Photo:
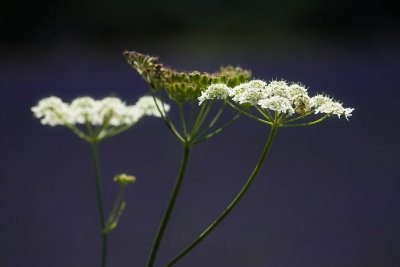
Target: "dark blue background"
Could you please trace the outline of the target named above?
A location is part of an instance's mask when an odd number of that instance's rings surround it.
[[[232,64],[252,69],[256,78],[300,81],[309,86],[311,94],[325,92],[356,109],[349,121],[333,118],[313,127],[280,130],[266,164],[247,196],[223,224],[176,266],[242,266],[309,267],[400,266],[400,211],[399,122],[398,118],[400,59],[398,22],[388,5],[374,3],[337,5],[331,10],[323,5],[307,0],[308,6],[296,5],[296,9],[285,9],[290,3],[258,6],[254,3],[218,2],[203,24],[198,18],[207,16],[207,7],[197,8],[193,3],[185,7],[178,3],[168,8],[156,2],[152,4],[137,3],[131,19],[128,11],[119,13],[128,3],[117,3],[108,9],[103,5],[80,4],[56,7],[44,1],[37,7],[9,3],[9,17],[3,18],[7,31],[2,35],[0,69],[0,139],[1,175],[0,198],[0,265],[8,267],[43,266],[98,266],[100,251],[99,227],[94,178],[89,146],[63,127],[44,127],[29,111],[42,97],[55,95],[69,101],[78,96],[89,95],[98,98],[115,94],[131,104],[147,92],[145,83],[125,61],[121,53],[126,49],[159,55],[162,61],[180,69],[213,71],[221,65]],[[177,174],[182,148],[158,118],[146,118],[131,130],[101,144],[100,149],[107,210],[109,211],[118,188],[111,180],[116,173],[127,172],[137,176],[138,182],[126,190],[127,208],[118,227],[110,236],[109,267],[144,266],[155,233]],[[204,229],[223,209],[240,189],[258,159],[269,129],[245,117],[220,135],[194,148],[183,190],[160,251],[159,266],[173,256]],[[25,16],[36,10],[41,16]],[[147,23],[145,13],[154,15]],[[280,15],[289,15],[286,21]]]

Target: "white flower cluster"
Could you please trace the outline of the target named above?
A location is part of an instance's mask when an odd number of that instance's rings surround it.
[[[333,114],[340,116],[342,115],[347,118],[352,115],[353,108],[344,108],[340,102],[335,101],[330,97],[323,95],[317,95],[313,97],[309,96],[306,87],[296,83],[289,84],[285,81],[272,81],[268,83],[261,80],[253,80],[231,88],[223,84],[214,84],[209,86],[202,94],[199,98],[200,104],[207,100],[218,99],[225,99],[229,97],[235,102],[239,104],[257,106],[263,109],[274,111],[280,113],[285,113],[291,115],[296,112],[300,114],[318,113]]]
[[[224,99],[230,94],[231,88],[224,84],[220,83],[221,84],[213,84],[209,86],[207,90],[203,92],[201,96],[198,98],[200,105],[206,100],[215,99]]]
[[[40,100],[38,104],[31,109],[36,118],[40,118],[43,125],[48,125],[52,126],[61,125],[68,125],[84,124],[88,123],[94,126],[101,126],[106,122],[111,126],[117,127],[126,125],[130,125],[135,123],[144,116],[153,116],[160,117],[161,115],[151,96],[145,96],[140,98],[135,105],[127,105],[117,97],[107,97],[100,100],[96,100],[90,97],[80,97],[73,100],[70,104],[63,102],[60,98],[52,96]],[[169,111],[170,106],[157,99],[157,103],[161,110]]]

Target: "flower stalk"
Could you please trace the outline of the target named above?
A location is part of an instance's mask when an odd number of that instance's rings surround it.
[[[113,178],[120,187],[110,214],[106,221],[98,147],[100,142],[127,131],[145,116],[162,117],[167,127],[182,145],[183,150],[180,168],[166,208],[160,222],[147,262],[147,267],[154,267],[158,254],[184,182],[191,152],[194,146],[215,136],[235,122],[243,115],[271,127],[265,146],[256,165],[241,189],[231,202],[205,230],[178,254],[164,266],[172,267],[197,246],[219,226],[238,205],[255,181],[269,154],[279,128],[289,128],[315,125],[334,115],[348,119],[352,114],[354,108],[345,108],[343,104],[321,93],[310,98],[307,88],[300,84],[283,81],[275,81],[249,80],[252,72],[236,67],[222,67],[219,71],[212,73],[194,71],[190,72],[177,71],[158,62],[158,58],[145,55],[135,52],[125,52],[128,63],[133,66],[145,80],[149,87],[152,95],[140,98],[134,105],[129,105],[114,96],[98,100],[88,97],[78,97],[70,103],[65,103],[58,97],[43,98],[37,105],[31,109],[35,116],[40,119],[43,125],[55,126],[60,125],[65,126],[76,135],[90,144],[94,171],[101,232],[101,251],[100,267],[107,267],[107,241],[109,233],[116,228],[126,207],[124,193],[127,185],[134,182],[136,177],[121,173]],[[226,107],[230,107],[238,113],[222,125],[218,126]],[[165,96],[176,103],[178,112],[176,117],[168,114],[170,106],[164,102]],[[222,100],[218,108],[218,100]]]
[[[92,140],[94,141],[91,144],[92,152],[92,156],[95,175],[96,181],[96,187],[97,197],[99,212],[100,225],[102,230],[101,233],[102,246],[101,263],[101,267],[106,267],[107,255],[107,233],[104,232],[105,226],[105,219],[104,200],[104,196],[102,186],[102,182],[100,172],[100,165],[98,151],[98,144],[96,140]]]
[[[144,96],[137,101],[134,105],[127,105],[117,97],[107,97],[101,100],[96,100],[90,97],[80,97],[75,99],[70,103],[66,103],[57,97],[48,97],[39,101],[38,105],[31,109],[35,116],[40,119],[43,125],[55,126],[60,125],[65,126],[69,129],[76,135],[90,144],[96,184],[96,188],[102,244],[100,264],[101,267],[106,267],[107,263],[107,242],[108,234],[116,228],[126,206],[123,194],[127,185],[135,181],[135,177],[124,174],[118,175],[113,180],[120,184],[120,190],[115,200],[114,207],[106,223],[105,215],[104,198],[100,169],[100,164],[98,150],[99,143],[104,140],[115,136],[133,127],[139,120],[145,116],[151,116],[160,117],[161,115],[153,103],[159,103],[159,99],[154,99],[150,96]],[[169,110],[169,106],[163,104],[164,114]]]
[[[245,184],[241,190],[233,200],[221,214],[201,233],[197,239],[196,239],[174,258],[165,265],[165,267],[169,267],[174,265],[192,250],[210,234],[233,210],[237,206],[249,189],[254,182],[266,159],[270,151],[271,147],[276,135],[278,127],[276,125],[272,126],[265,146],[260,158],[257,164],[252,173]]]
[[[179,127],[176,126],[171,117],[163,113],[163,106],[156,103],[156,106],[167,127],[180,142],[184,148],[181,166],[177,179],[165,212],[160,224],[158,231],[154,239],[147,265],[148,267],[152,267],[155,263],[162,240],[175,206],[184,178],[190,152],[193,146],[209,139],[220,133],[227,127],[237,120],[240,116],[235,116],[226,123],[219,127],[214,128],[221,117],[225,107],[223,104],[218,110],[207,126],[205,124],[213,108],[212,100],[198,109],[197,99],[208,85],[218,82],[226,82],[233,86],[245,81],[250,77],[251,73],[238,67],[229,67],[221,68],[217,73],[183,72],[177,71],[158,62],[158,58],[145,55],[135,52],[125,52],[128,63],[137,70],[147,83],[154,98],[158,97],[163,100],[164,94],[175,102],[179,113],[179,119],[175,119]]]
[[[187,143],[188,144],[184,144],[184,148],[181,165],[179,173],[177,178],[169,201],[165,212],[160,224],[158,231],[154,240],[152,248],[147,265],[148,267],[152,267],[154,265],[159,249],[162,240],[166,229],[175,206],[176,201],[180,191],[182,184],[184,180],[188,161],[192,145]]]
[[[236,86],[232,88],[225,84],[212,84],[204,91],[198,99],[200,104],[204,106],[216,99],[220,99],[235,110],[244,115],[262,123],[271,126],[271,130],[266,144],[259,160],[255,168],[245,184],[237,195],[222,213],[191,243],[169,262],[164,266],[169,267],[174,265],[206,238],[232,211],[238,204],[247,192],[256,178],[268,155],[279,127],[297,127],[314,125],[321,122],[333,114],[340,116],[350,117],[353,110],[352,108],[344,108],[341,103],[335,101],[324,95],[318,95],[311,98],[308,96],[306,88],[298,84],[288,84],[284,81],[273,81],[269,84],[260,80],[254,80]],[[320,113],[326,114],[317,119],[306,123],[292,123],[310,115]],[[260,117],[252,114],[249,108],[254,107]],[[299,116],[289,119],[288,118],[295,113],[301,114]]]

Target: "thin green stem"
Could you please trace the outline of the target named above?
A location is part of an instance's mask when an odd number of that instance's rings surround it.
[[[199,130],[208,116],[208,115],[210,112],[214,103],[212,100],[207,107],[207,108],[204,113],[199,123],[197,131],[198,130]]]
[[[95,174],[96,182],[96,186],[98,205],[99,209],[100,221],[102,237],[102,250],[101,263],[101,267],[105,267],[106,265],[107,253],[107,234],[103,233],[104,227],[105,229],[104,201],[104,197],[102,187],[100,172],[100,165],[98,151],[98,145],[97,141],[92,141],[91,143],[93,162]]]
[[[200,113],[199,114],[193,127],[191,132],[190,139],[188,140],[192,140],[196,138],[199,133],[200,130],[206,119],[212,108],[213,102],[209,102],[207,106],[204,110],[204,112]]]
[[[236,114],[232,119],[219,128],[212,132],[208,134],[205,133],[202,135],[197,139],[193,142],[193,144],[197,144],[207,140],[220,133],[226,128],[230,126],[232,124],[237,120],[240,118],[240,114]]]
[[[187,132],[185,116],[183,108],[183,104],[179,103],[178,106],[181,120],[183,136],[186,140],[187,137]]]
[[[185,143],[184,146],[184,150],[180,170],[173,190],[165,212],[163,217],[153,244],[147,265],[147,267],[153,267],[158,253],[159,248],[161,243],[172,213],[181,187],[184,179],[187,165],[189,156],[191,149],[191,144]]]
[[[320,118],[314,121],[306,123],[298,124],[283,124],[279,126],[281,127],[297,127],[308,126],[316,124],[323,121],[324,120],[330,116],[332,114],[329,114],[331,113],[327,114]]]
[[[295,118],[291,119],[285,121],[284,119],[283,122],[284,123],[288,123],[296,121],[304,118],[309,115],[313,113],[314,112],[309,111],[311,112],[308,112],[302,115]]]
[[[125,185],[120,185],[120,188],[118,193],[112,210],[109,217],[107,224],[111,224],[115,219],[117,213],[120,206],[123,201],[123,196],[125,189]]]
[[[188,128],[192,128],[194,124],[193,125],[194,121],[194,114],[196,109],[197,111],[197,103],[196,101],[192,101],[190,104],[190,109],[188,123]]]
[[[204,137],[211,135],[213,135],[213,133],[217,131],[220,132],[222,127],[219,129],[218,129],[212,133],[209,133],[209,132],[214,126],[217,122],[223,113],[227,104],[225,102],[218,110],[216,114],[207,127],[203,130],[201,134],[198,133],[193,139],[195,139],[194,143],[192,144],[197,144],[209,138],[204,139]],[[231,121],[227,123],[231,124]],[[234,120],[236,120],[235,118]]]
[[[245,115],[256,120],[268,125],[271,125],[272,127],[272,122],[267,121],[259,118],[241,109],[237,107],[233,104],[227,100],[225,100],[226,103],[232,107],[232,108]]]
[[[109,139],[107,138],[113,137],[133,127],[139,121],[135,121],[137,122],[127,125],[116,128],[112,128],[108,129],[106,133],[103,135],[98,135],[98,138],[102,140]]]
[[[256,109],[260,112],[258,113],[262,113],[260,114],[263,115],[267,120],[272,121],[273,121],[272,115],[271,117],[269,113],[268,115],[269,111],[268,113],[264,111],[264,110],[260,108],[256,105],[256,107],[255,105]]]
[[[157,100],[156,102],[156,97],[154,93],[154,88],[153,90],[150,86],[150,90],[154,101],[157,109],[159,112],[167,127],[181,142],[185,142],[184,138],[182,137],[176,129],[172,122],[169,118],[166,112],[165,113],[164,102],[162,98],[159,99],[162,101],[162,110],[159,106]]]
[[[177,256],[170,261],[166,266],[167,267],[173,266],[176,263],[194,248],[210,234],[230,213],[237,205],[241,200],[248,190],[253,183],[265,161],[266,158],[269,153],[272,144],[277,132],[278,127],[275,123],[272,127],[266,144],[259,160],[251,175],[241,190],[238,194],[224,211],[220,215],[216,220],[206,228],[206,230],[201,233],[198,238],[189,245]]]
[[[206,109],[208,105],[208,102],[207,102],[202,105],[195,121],[189,136],[189,140],[193,140],[193,139],[197,133],[198,128],[202,117],[204,112]]]
[[[212,120],[208,126],[208,129],[210,129],[214,126],[221,116],[224,110],[225,110],[226,105],[225,101],[224,103],[219,109],[215,116]]]
[[[85,122],[86,128],[90,136],[94,136],[94,131],[92,126],[89,122],[87,118],[86,117]]]

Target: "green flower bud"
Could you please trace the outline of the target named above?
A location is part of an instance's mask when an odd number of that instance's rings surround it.
[[[136,177],[135,176],[131,176],[124,173],[123,174],[119,174],[114,177],[113,181],[122,185],[127,185],[135,182],[136,181]]]

